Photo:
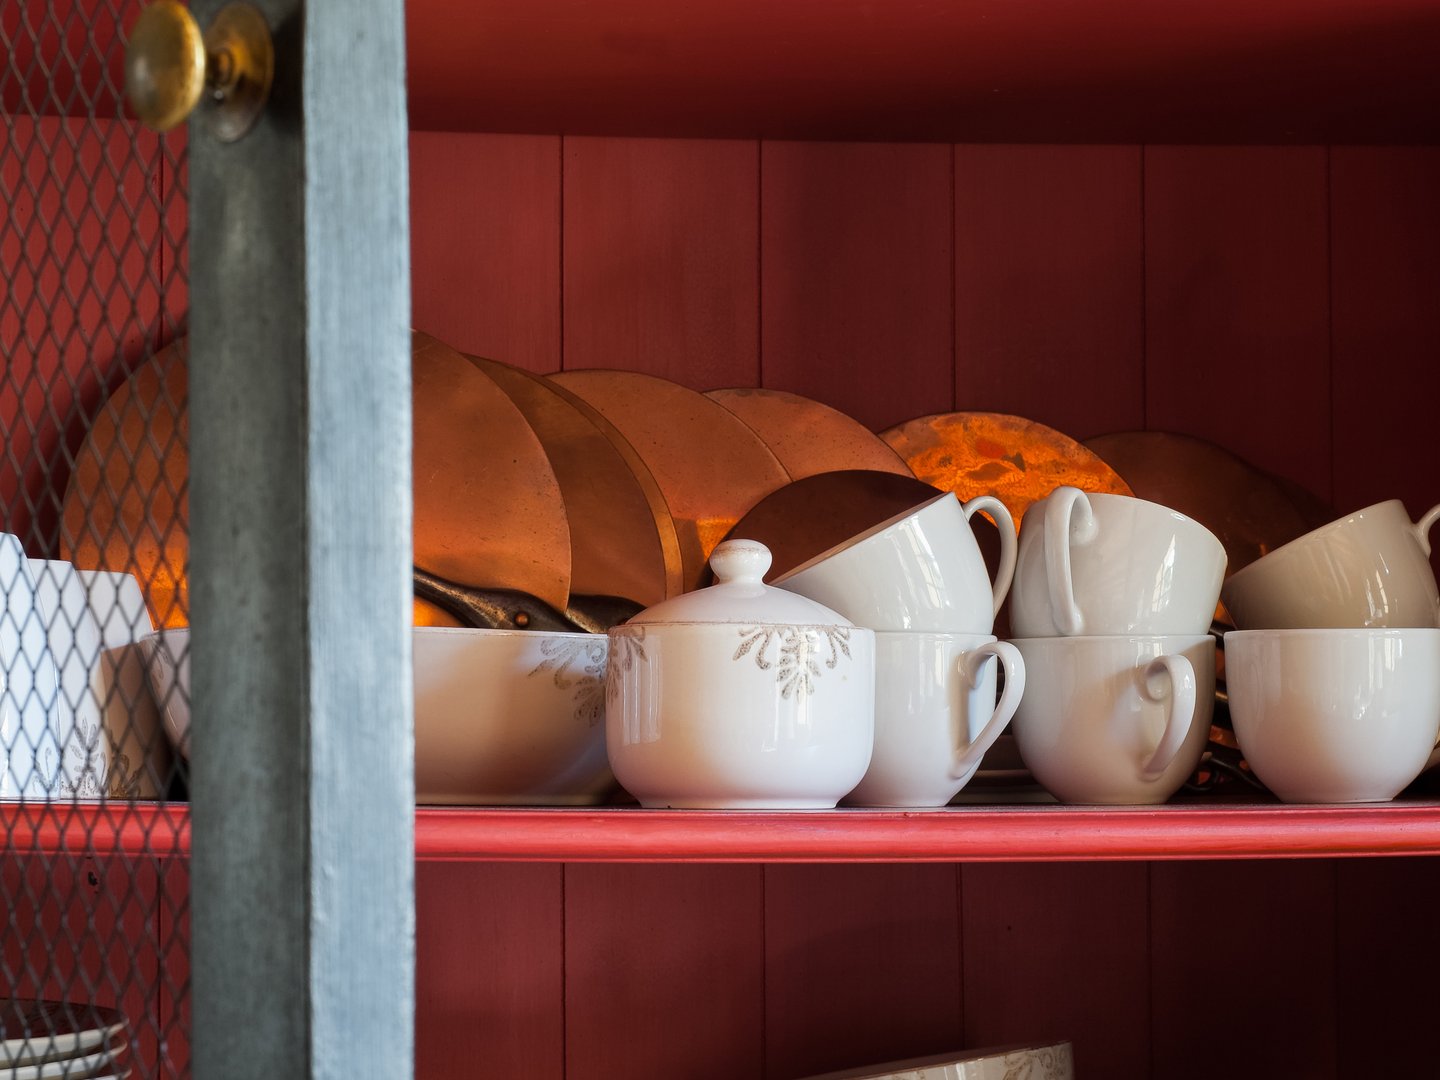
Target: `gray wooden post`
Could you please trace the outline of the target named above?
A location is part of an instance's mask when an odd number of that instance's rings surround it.
[[[411,554],[408,195],[402,1],[261,0],[278,50],[272,103],[254,131],[224,146],[193,122],[190,135],[191,289],[190,400],[193,714],[192,809],[192,989],[194,1077],[199,1080],[246,1077],[402,1080],[413,1075],[413,735],[410,663]],[[203,27],[220,3],[206,0],[193,5]]]

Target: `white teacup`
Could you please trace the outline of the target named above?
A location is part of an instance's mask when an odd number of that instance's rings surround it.
[[[46,630],[50,653],[58,673],[58,693],[51,719],[59,746],[59,765],[52,782],[52,798],[155,797],[163,792],[170,767],[169,751],[150,694],[145,690],[143,660],[137,642],[153,630],[138,582],[132,575],[118,572],[79,570],[66,561],[32,559],[28,561],[35,588],[37,614]]]
[[[876,633],[875,729],[873,754],[864,778],[844,801],[855,806],[936,807],[946,805],[973,777],[984,755],[1009,723],[1025,689],[1025,663],[1014,646],[990,636],[898,631]],[[997,705],[997,663],[1005,668],[1005,689]]]
[[[1440,593],[1430,563],[1430,530],[1440,519],[1440,505],[1431,508],[1418,523],[1412,523],[1402,501],[1390,500],[1364,508],[1293,540],[1231,575],[1221,594],[1235,625],[1241,629],[1375,627],[1440,627]]]
[[[1225,634],[1225,673],[1231,719],[1241,751],[1258,778],[1283,801],[1316,803],[1389,801],[1421,773],[1440,735],[1440,628],[1321,628],[1238,631]]]
[[[62,755],[73,732],[73,715],[61,715],[58,705],[58,673],[49,645],[45,615],[39,605],[36,583],[19,539],[11,534],[0,534],[0,756],[0,798],[45,799],[61,795]]]
[[[875,526],[776,578],[770,584],[808,597],[841,614],[857,626],[884,631],[912,630],[987,635],[1009,591],[1015,567],[1016,537],[1012,515],[998,498],[982,495],[962,505],[953,493],[945,493]],[[993,584],[970,526],[970,518],[980,509],[989,512],[1000,532],[1000,563]]]
[[[1208,635],[1053,637],[1013,640],[1026,663],[1027,687],[1010,726],[1022,758],[1037,780],[1062,802],[1104,804],[1155,804],[1169,799],[1195,770],[1207,744],[1215,689],[1215,640]]]
[[[1020,532],[1018,559],[1010,602],[1011,630],[1016,637],[1096,635],[1192,635],[1206,632],[1213,621],[1227,562],[1224,544],[1205,526],[1163,505],[1124,495],[1086,492],[1064,485],[1027,509]]]

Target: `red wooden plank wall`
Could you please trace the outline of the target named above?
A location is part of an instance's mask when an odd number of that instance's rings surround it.
[[[1145,427],[1206,436],[1348,510],[1398,494],[1416,516],[1440,497],[1430,415],[1440,351],[1440,151],[1426,148],[1113,147],[874,145],[579,139],[423,134],[412,140],[416,324],[459,345],[537,370],[600,366],[645,370],[700,388],[757,384],[798,391],[847,411],[874,427],[953,407],[1024,414],[1079,437]],[[463,1059],[495,1061],[488,1074],[566,1077],[789,1077],[943,1047],[1071,1037],[1082,1077],[1342,1075],[1388,1038],[1385,1061],[1413,1069],[1424,1058],[1423,1021],[1438,992],[1410,988],[1414,943],[1435,941],[1427,907],[1440,861],[913,867],[425,867],[420,877],[420,1075],[452,1075]]]

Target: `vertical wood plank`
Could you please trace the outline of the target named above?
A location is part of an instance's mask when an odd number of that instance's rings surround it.
[[[1436,443],[1436,401],[1440,394],[1440,156],[1440,147],[1335,147],[1331,153],[1332,197],[1332,269],[1335,395],[1334,503],[1343,514],[1384,499],[1402,498],[1415,518],[1440,500],[1439,449]],[[1432,535],[1432,563],[1440,574],[1440,534]]]
[[[1340,860],[1338,867],[1336,913],[1338,1015],[1344,1019],[1338,1030],[1339,1076],[1421,1076],[1434,1069],[1434,1017],[1440,1013],[1440,982],[1433,976],[1436,950],[1435,897],[1440,894],[1440,858]]]
[[[553,371],[560,366],[560,141],[558,137],[414,132],[410,134],[411,277],[414,326],[461,350],[539,372]]]
[[[189,987],[190,971],[189,858],[169,857],[159,860],[160,888],[155,917],[159,961],[155,1012],[159,1042],[159,1077],[163,1080],[185,1080],[191,1076],[190,1030],[191,1020]]]
[[[117,1008],[127,1021],[128,1058],[144,1076],[155,1074],[157,1056],[157,947],[153,918],[158,888],[156,863],[148,858],[71,854],[48,857],[7,854],[0,861],[0,883],[8,913],[0,960],[0,996],[32,997]]]
[[[877,429],[954,406],[952,158],[950,145],[855,144],[767,142],[761,147],[761,344],[763,385],[816,398]]]
[[[1224,1077],[1245,1080],[1285,1076],[1321,1080],[1337,1076],[1337,1035],[1335,923],[1336,913],[1335,865],[1331,860],[1161,863],[1152,865],[1151,957],[1153,1076],[1172,1079]]]
[[[1077,1075],[1140,1080],[1149,1076],[1149,942],[1147,938],[1148,885],[1144,864],[970,864],[961,868],[966,1045],[983,1046],[1069,1039],[1073,1044]]]
[[[59,511],[75,450],[83,439],[89,418],[107,390],[144,360],[158,318],[160,173],[157,137],[129,122],[50,117],[5,116],[0,122],[0,200],[6,211],[0,230],[0,331],[4,360],[0,389],[0,530],[18,534],[31,557],[58,558]]]
[[[615,1080],[622,1077],[664,1077],[668,1080],[723,1080],[764,1075],[764,1007],[762,878],[759,866],[690,866],[567,865],[565,872],[566,1080]]]
[[[1011,413],[1044,423],[1077,438],[1144,427],[1144,282],[1141,148],[1130,146],[961,146],[955,148],[955,218],[956,404],[961,409]]]
[[[754,386],[758,380],[758,181],[757,144],[751,141],[566,138],[564,145],[564,366],[568,369],[600,367],[644,371],[702,390],[725,386]]]
[[[562,867],[542,864],[422,863],[417,868],[416,895],[417,940],[416,1077],[434,1080],[478,1074],[560,1080],[564,1075],[564,1008]]]
[[[1254,464],[1294,481],[1327,500],[1330,496],[1331,417],[1327,251],[1328,237],[1326,153],[1319,147],[1160,147],[1145,150],[1146,364],[1146,426],[1209,438]]]
[[[962,1044],[959,936],[955,866],[780,865],[765,867],[765,988],[766,1076],[780,1080],[952,1049]]]

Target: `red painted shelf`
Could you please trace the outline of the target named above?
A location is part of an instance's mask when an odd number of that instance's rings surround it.
[[[1289,806],[1196,801],[1151,808],[974,805],[927,811],[846,810],[802,812],[651,811],[634,808],[567,810],[421,808],[417,813],[417,858],[430,861],[699,862],[980,862],[1214,859],[1440,854],[1440,802],[1430,800],[1359,806]]]
[[[582,809],[462,808],[421,807],[416,811],[416,856],[420,861],[443,862],[976,862],[1105,861],[1440,855],[1440,800],[1429,799],[1360,806],[1297,806],[1198,799],[1159,807],[1106,808],[1047,805],[972,805],[925,811],[860,810],[766,812],[645,810],[633,807]],[[165,858],[189,854],[189,813],[184,805],[109,804],[0,807],[0,836],[13,854],[119,854]]]

